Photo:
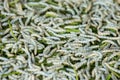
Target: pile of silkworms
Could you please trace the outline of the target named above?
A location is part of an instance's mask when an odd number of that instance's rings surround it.
[[[119,0],[0,0],[0,80],[120,80],[120,5]]]

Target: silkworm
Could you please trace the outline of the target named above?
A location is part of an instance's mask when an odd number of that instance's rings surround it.
[[[120,74],[120,70],[113,68],[106,63],[104,64],[111,70],[116,72]]]

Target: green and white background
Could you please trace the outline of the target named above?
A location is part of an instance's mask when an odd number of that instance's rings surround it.
[[[0,0],[0,80],[120,80],[120,0]]]

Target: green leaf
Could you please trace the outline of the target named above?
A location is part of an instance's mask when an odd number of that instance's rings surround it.
[[[16,4],[19,0],[14,0],[10,2],[11,7],[12,6]]]
[[[74,67],[74,71],[76,78],[76,80],[79,80],[77,72],[77,71]]]
[[[15,41],[18,41],[14,33],[11,25],[9,19],[8,22],[11,34]]]
[[[66,32],[80,32],[79,29],[68,29],[67,27]]]
[[[57,4],[54,0],[47,0],[47,3],[55,6],[58,6],[58,2]]]
[[[106,80],[110,80],[111,79],[111,75],[109,74],[106,79]]]
[[[1,75],[4,77],[8,77],[7,76],[15,74],[13,75],[18,75],[22,74],[16,71],[12,71],[12,72],[5,74]]]

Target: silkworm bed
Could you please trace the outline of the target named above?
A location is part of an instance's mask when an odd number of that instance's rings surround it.
[[[120,80],[120,0],[0,0],[0,80]]]

